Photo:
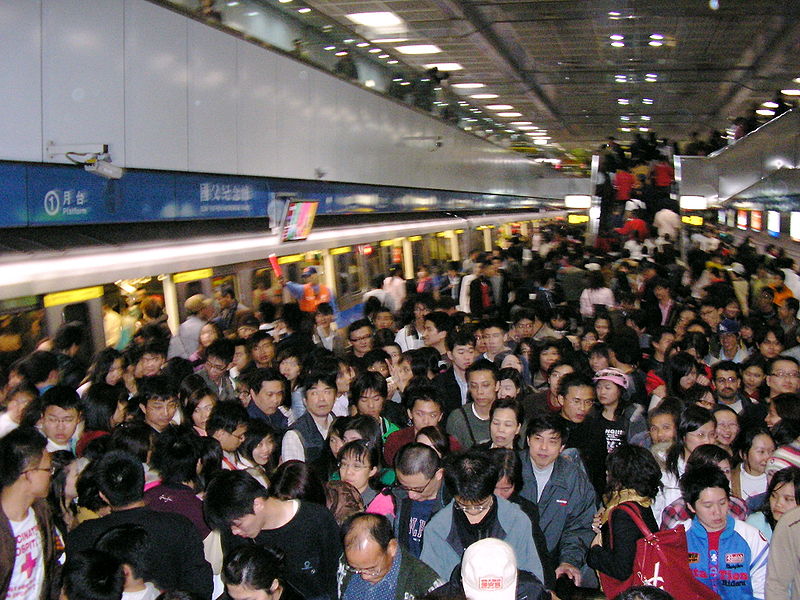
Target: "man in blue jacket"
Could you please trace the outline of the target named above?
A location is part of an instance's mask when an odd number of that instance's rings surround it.
[[[725,600],[763,599],[769,544],[758,529],[742,521],[733,519],[728,513],[730,489],[728,479],[717,466],[704,466],[690,469],[681,477],[680,484],[683,497],[687,505],[695,515],[687,532],[687,541],[690,567],[695,578],[712,589]]]
[[[519,568],[532,573],[543,582],[543,567],[533,540],[531,521],[519,507],[493,494],[498,480],[498,468],[485,450],[472,449],[457,457],[446,469],[445,478],[448,489],[453,493],[455,499],[434,515],[425,528],[421,559],[435,570],[443,580],[449,580],[454,569],[460,562],[465,549],[478,540],[490,537],[503,540],[512,547],[517,558]]]

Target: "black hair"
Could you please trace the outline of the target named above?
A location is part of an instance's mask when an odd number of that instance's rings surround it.
[[[515,490],[519,490],[523,487],[522,467],[522,463],[516,451],[509,448],[492,448],[488,451],[497,466],[498,470],[498,483],[504,476],[511,482]]]
[[[369,367],[370,367],[376,363],[387,361],[391,358],[387,352],[378,347],[371,350],[365,354],[361,362]]]
[[[674,335],[674,329],[670,327],[664,326],[658,326],[651,328],[650,336],[651,342],[655,342],[658,343],[664,335],[669,334]]]
[[[77,481],[76,487],[78,495],[77,500],[77,505],[96,513],[109,506],[100,496],[96,478],[97,464],[97,460],[91,460],[82,471]]]
[[[325,506],[326,502],[325,493],[323,485],[313,468],[303,461],[295,460],[290,460],[282,463],[275,471],[270,481],[269,496],[283,500],[300,499]]]
[[[381,426],[376,419],[366,415],[356,415],[347,420],[344,431],[356,431],[361,437],[361,439],[367,441],[371,446],[381,448],[382,444]]]
[[[696,503],[703,490],[710,488],[720,488],[724,490],[727,496],[730,496],[730,485],[728,479],[719,467],[712,465],[704,465],[686,471],[680,478],[680,487],[683,499],[690,506]]]
[[[637,445],[623,444],[612,451],[606,459],[606,467],[609,491],[617,491],[628,488],[636,491],[639,495],[649,498],[655,498],[661,488],[661,470],[653,455],[649,450]]]
[[[232,550],[225,558],[222,569],[221,575],[223,582],[227,585],[241,585],[255,590],[270,591],[275,581],[280,579],[284,571],[283,553],[275,548],[266,546],[254,545],[245,545]]]
[[[684,451],[684,445],[687,434],[695,431],[710,422],[716,426],[716,420],[713,414],[708,410],[695,404],[689,404],[682,411],[677,425],[676,438],[672,445],[667,452],[666,459],[666,465],[667,471],[678,477],[678,462]]]
[[[57,331],[53,339],[53,347],[59,351],[64,351],[68,350],[74,345],[80,346],[86,338],[86,325],[78,321],[71,321],[60,326]]]
[[[448,351],[452,352],[456,346],[464,346],[468,345],[474,347],[476,342],[474,332],[469,329],[462,328],[449,331],[445,339],[445,344]]]
[[[423,381],[422,383],[412,386],[408,386],[402,395],[402,402],[405,408],[413,411],[414,405],[417,401],[423,401],[436,403],[440,411],[444,410],[443,400],[439,388],[430,383]]]
[[[668,394],[677,397],[682,397],[685,391],[680,388],[680,379],[693,371],[699,372],[697,360],[691,355],[685,352],[679,352],[671,357],[667,364],[665,381]]]
[[[74,389],[65,385],[55,385],[46,390],[40,397],[40,402],[42,414],[48,406],[56,406],[64,410],[75,409],[79,414],[81,407],[80,398]]]
[[[215,406],[210,415],[206,427],[206,432],[208,436],[212,436],[217,431],[222,430],[228,433],[233,433],[239,426],[248,424],[249,417],[245,408],[240,404],[232,402],[218,402]]]
[[[5,488],[16,482],[27,468],[34,463],[38,464],[43,457],[47,443],[47,439],[33,427],[22,426],[15,429],[0,439],[0,488]]]
[[[248,351],[252,351],[253,347],[259,344],[262,340],[268,340],[274,347],[275,343],[274,339],[269,331],[262,330],[258,330],[249,337],[246,341]]]
[[[366,391],[370,390],[378,393],[385,401],[388,394],[388,388],[386,380],[380,373],[369,371],[363,371],[357,375],[350,385],[349,401],[351,405],[357,405],[360,398]]]
[[[773,474],[768,486],[764,501],[760,509],[773,531],[777,523],[772,513],[770,505],[770,499],[777,487],[783,484],[790,484],[793,489],[796,504],[800,507],[800,468],[794,466],[790,466],[782,469]]]
[[[171,389],[176,393],[176,395],[180,393],[181,385],[183,381],[194,373],[194,367],[192,362],[187,359],[177,356],[168,359],[163,366],[159,374],[165,377],[169,380]],[[120,386],[125,387],[120,382]]]
[[[748,454],[757,436],[761,435],[765,435],[774,443],[772,436],[768,428],[764,425],[753,425],[742,430],[737,436],[732,444],[732,448],[734,452],[734,459],[737,465],[744,463],[746,455]]]
[[[768,375],[771,375],[775,364],[779,361],[785,361],[793,363],[796,366],[800,366],[800,362],[795,358],[791,356],[785,355],[780,355],[768,361],[767,370],[764,372]]]
[[[97,460],[96,480],[99,491],[104,495],[111,507],[118,508],[140,501],[143,497],[145,480],[143,465],[136,457],[124,451],[112,450]]]
[[[412,475],[421,474],[428,478],[432,478],[441,467],[442,463],[441,459],[435,450],[427,445],[416,442],[412,442],[401,447],[396,456],[394,462],[395,470],[406,475]]]
[[[525,389],[525,383],[522,374],[516,369],[512,367],[508,367],[499,369],[497,379],[498,383],[504,380],[509,380],[514,384],[518,391],[517,396],[519,396]]]
[[[84,425],[85,431],[103,431],[110,432],[112,428],[112,419],[117,409],[118,404],[122,403],[127,404],[128,395],[126,391],[115,386],[111,386],[103,381],[92,384],[82,402]]]
[[[152,466],[160,475],[163,482],[167,484],[194,484],[197,478],[198,446],[195,442],[198,436],[185,427],[169,427],[156,438],[151,461]]]
[[[498,373],[499,371],[496,365],[492,362],[486,359],[480,358],[471,364],[467,369],[465,373],[465,377],[468,382],[469,378],[469,374],[482,371],[487,371],[491,372],[495,382],[498,382]]]
[[[44,382],[52,372],[58,370],[58,359],[54,353],[40,350],[32,353],[21,362],[18,367],[19,372],[29,384],[33,385]]]
[[[232,361],[235,351],[235,346],[231,340],[224,338],[213,340],[206,350],[206,358],[213,356],[222,359],[225,363],[227,368],[228,364]]]
[[[134,456],[142,463],[147,462],[155,434],[154,430],[150,427],[142,422],[126,422],[121,424],[113,429],[109,438],[107,450],[119,450],[124,451]]]
[[[197,449],[200,466],[197,478],[197,489],[205,489],[208,483],[218,474],[223,471],[222,464],[223,452],[220,444],[218,440],[214,438],[205,436],[206,437],[198,436],[197,441],[198,449]]]
[[[347,540],[350,533],[357,527],[363,527],[384,552],[388,549],[389,543],[395,538],[393,528],[391,523],[387,517],[383,515],[370,513],[357,513],[348,517],[341,526],[341,532],[345,547],[346,549],[348,545]]]
[[[193,426],[193,414],[204,397],[212,397],[215,405],[219,402],[217,394],[205,385],[204,385],[189,393],[182,402],[183,422],[189,426]]]
[[[377,472],[370,480],[370,484],[374,487],[379,487],[379,483],[382,465],[382,460],[381,447],[376,445],[365,439],[358,439],[345,443],[339,451],[337,459],[340,463],[344,458],[348,456],[365,463],[369,463],[370,468],[377,468]]]
[[[478,329],[483,330],[491,328],[496,328],[500,329],[505,332],[508,332],[509,328],[508,323],[502,319],[496,318],[488,318],[481,321],[478,326]],[[426,315],[426,319],[428,318]]]
[[[63,592],[68,600],[119,600],[122,595],[124,584],[124,577],[120,562],[108,554],[94,549],[90,549],[71,554],[65,564],[62,571],[62,578]]]
[[[129,566],[134,578],[150,581],[153,576],[148,569],[146,557],[151,550],[151,546],[147,530],[143,527],[134,523],[124,523],[108,529],[97,538],[93,548],[108,554],[117,560],[120,564]]]
[[[60,450],[51,453],[51,457],[53,473],[50,479],[47,501],[51,509],[53,521],[61,535],[65,535],[69,529],[66,522],[67,513],[71,512],[73,517],[76,513],[74,507],[66,504],[65,492],[65,488],[70,466],[76,459],[75,455],[72,452]]]
[[[553,414],[538,416],[533,418],[528,422],[525,433],[527,441],[534,435],[547,431],[552,431],[558,434],[561,439],[562,445],[566,444],[568,437],[568,431],[562,419]]]
[[[142,378],[137,385],[137,394],[142,405],[146,405],[151,400],[161,400],[165,401],[177,399],[176,393],[172,385],[170,380],[166,375],[156,375]]]
[[[320,302],[316,308],[316,312],[321,315],[329,315],[327,316],[333,315],[333,308],[329,302]]]
[[[255,465],[253,458],[253,451],[264,438],[271,437],[274,444],[274,449],[272,455],[263,469],[268,476],[272,473],[277,465],[278,457],[280,446],[280,437],[275,429],[268,423],[259,419],[249,419],[245,437],[238,449],[239,454],[251,462]]]
[[[338,373],[338,367],[337,370],[332,372],[313,369],[308,372],[303,378],[303,386],[307,392],[314,386],[320,383],[327,387],[337,390],[337,386],[336,381]]]
[[[509,409],[513,411],[518,424],[524,423],[525,419],[524,410],[522,404],[515,398],[498,398],[492,405],[490,409],[490,422],[492,419],[496,411],[500,409]]]
[[[125,363],[122,353],[111,347],[102,349],[97,355],[90,369],[90,376],[89,380],[92,385],[106,382],[106,378],[110,369],[115,361],[119,359],[123,360],[123,368]]]
[[[710,465],[718,466],[721,461],[728,460],[731,464],[731,455],[723,448],[715,444],[703,444],[694,449],[686,461],[686,470],[699,466]]]
[[[140,358],[145,354],[152,354],[161,356],[165,358],[167,357],[168,349],[168,342],[157,339],[152,339],[144,344]]]
[[[217,474],[208,484],[203,504],[205,518],[207,523],[214,529],[227,530],[232,522],[246,515],[254,514],[254,501],[258,498],[265,499],[269,497],[267,490],[246,471],[229,471],[225,470]]]
[[[770,401],[774,407],[777,414],[783,419],[800,420],[800,395],[789,393],[775,395]]]
[[[477,448],[473,448],[464,452],[451,457],[445,470],[445,479],[449,492],[455,497],[468,502],[476,502],[484,500],[488,497],[493,495],[498,479],[499,472],[497,466],[486,451]]]
[[[772,333],[781,345],[783,348],[784,342],[784,336],[783,331],[778,325],[768,324],[757,330],[754,335],[754,339],[757,345],[761,345],[769,334]],[[796,362],[796,360],[791,357],[779,357],[783,359],[790,359]],[[771,288],[762,288],[762,292],[768,290],[772,291]]]
[[[450,444],[449,435],[438,425],[424,427],[415,435],[415,440],[424,435],[430,440],[434,450],[440,457],[445,458],[450,455]]]
[[[594,384],[588,376],[582,373],[575,371],[576,372],[569,373],[565,375],[560,379],[557,394],[560,396],[565,396],[571,387],[590,387],[594,392]]]
[[[649,586],[636,586],[630,588],[616,596],[613,600],[674,600],[673,596],[664,590],[660,588]]]
[[[347,330],[348,341],[352,333],[359,329],[366,327],[370,329],[371,334],[374,333],[374,326],[370,320],[365,318],[357,320],[350,324]]]
[[[425,316],[425,321],[431,321],[438,332],[449,332],[452,328],[452,319],[448,314],[442,311],[432,311]]]
[[[682,340],[676,343],[676,346],[683,352],[688,352],[690,350],[694,350],[699,360],[703,360],[708,355],[710,347],[708,339],[710,333],[692,332],[686,332]]]
[[[723,360],[714,364],[711,368],[712,374],[712,378],[716,380],[717,373],[722,370],[725,371],[731,371],[735,372],[737,377],[741,379],[741,373],[742,369],[740,365],[734,361],[728,360]]]

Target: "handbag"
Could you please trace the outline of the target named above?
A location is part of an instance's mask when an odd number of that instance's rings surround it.
[[[612,598],[634,586],[653,586],[664,590],[679,600],[720,600],[720,596],[694,577],[689,567],[689,556],[685,530],[682,524],[673,529],[651,532],[637,510],[624,503],[614,508],[609,516],[609,541],[613,546],[613,530],[611,526],[611,518],[616,510],[622,510],[629,516],[639,529],[644,537],[637,540],[635,557],[631,574],[626,580],[620,581],[601,572],[598,572],[604,594],[608,598]]]

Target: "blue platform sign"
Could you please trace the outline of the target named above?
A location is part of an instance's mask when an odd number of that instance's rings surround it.
[[[0,227],[17,227],[27,225],[28,215],[26,197],[26,169],[24,165],[9,163],[0,163]]]

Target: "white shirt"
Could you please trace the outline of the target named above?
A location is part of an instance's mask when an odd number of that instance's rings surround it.
[[[462,281],[459,296],[459,302],[458,309],[469,314],[470,312],[469,308],[470,300],[469,302],[470,296],[469,289],[472,282],[478,275],[473,274],[468,274],[462,278]]]
[[[0,439],[15,429],[20,425],[13,421],[10,416],[8,412],[3,412],[0,416]]]
[[[744,464],[739,465],[740,473],[741,491],[742,499],[746,501],[751,497],[764,493],[767,489],[767,478],[766,473],[756,476],[751,475],[746,472],[744,468]]]
[[[544,489],[552,475],[554,468],[554,462],[544,469],[539,470],[533,462],[531,463],[533,472],[536,479],[537,487],[537,501],[539,501]]]
[[[298,460],[305,463],[305,451],[300,434],[296,431],[291,429],[284,434],[281,451],[281,463],[291,460]],[[317,428],[324,439],[327,439],[328,432],[333,420],[333,415],[328,415],[323,428],[320,425],[315,418],[314,422]]]
[[[39,598],[44,581],[44,565],[42,537],[33,511],[30,507],[26,516],[22,521],[10,521],[11,528],[15,539],[16,555],[6,600],[23,600]]]
[[[145,589],[137,592],[123,592],[121,600],[155,600],[160,594],[159,590],[150,582],[145,582]]]
[[[677,233],[681,227],[681,220],[679,215],[673,211],[666,208],[662,208],[654,216],[653,224],[662,238],[666,233],[674,243],[677,239]]]

